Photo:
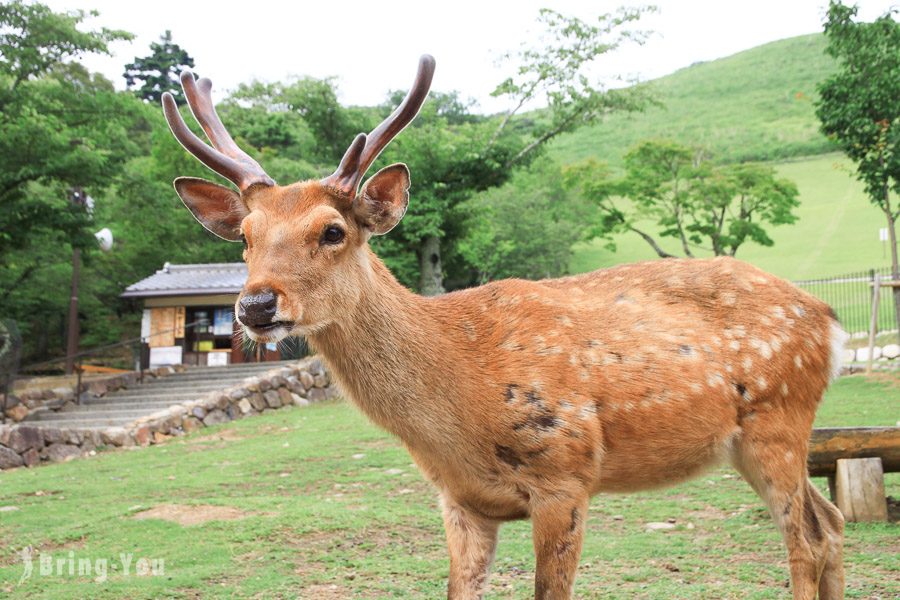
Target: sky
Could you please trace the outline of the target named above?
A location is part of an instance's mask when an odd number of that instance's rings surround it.
[[[504,54],[536,41],[541,30],[537,20],[539,8],[547,7],[588,21],[623,4],[604,0],[530,0],[430,2],[426,0],[349,2],[340,0],[280,2],[270,0],[199,2],[188,0],[39,0],[56,10],[98,10],[99,17],[87,19],[83,27],[124,29],[136,35],[133,41],[112,44],[113,57],[87,56],[81,61],[90,69],[104,74],[122,88],[124,65],[149,53],[149,45],[166,30],[194,59],[196,72],[213,80],[215,99],[244,81],[286,81],[290,76],[337,77],[342,104],[371,105],[383,102],[389,90],[408,88],[415,74],[418,57],[426,52],[436,57],[437,67],[432,88],[439,91],[458,91],[463,98],[474,98],[481,112],[498,112],[509,108],[507,100],[489,96],[498,83],[514,73],[514,64],[501,60]],[[619,75],[648,81],[697,62],[712,60],[776,40],[820,31],[828,0],[657,0],[658,12],[641,18],[639,28],[654,32],[644,45],[627,47],[602,57],[594,72],[601,76]],[[898,0],[859,0],[860,18],[870,21],[898,4]]]

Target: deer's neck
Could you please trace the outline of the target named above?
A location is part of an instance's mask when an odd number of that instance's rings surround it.
[[[370,253],[371,275],[368,288],[360,290],[361,297],[355,308],[336,322],[309,337],[310,344],[323,356],[344,392],[373,420],[410,444],[420,440],[423,434],[415,424],[434,411],[437,407],[427,405],[441,393],[435,387],[440,385],[439,373],[443,346],[446,342],[429,306],[430,302],[404,288],[375,255]]]

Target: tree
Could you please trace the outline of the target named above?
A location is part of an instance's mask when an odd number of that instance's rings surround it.
[[[843,151],[857,163],[857,177],[863,182],[870,199],[884,214],[888,228],[894,281],[900,281],[900,262],[898,258],[896,224],[900,211],[900,207],[892,203],[891,192],[900,193],[900,80],[900,24],[894,18],[898,11],[894,8],[871,23],[854,22],[858,9],[833,1],[829,5],[824,29],[828,44],[826,51],[838,61],[838,71],[819,85],[819,99],[816,104],[816,112],[823,132],[838,143]],[[895,320],[900,324],[900,287],[894,287]]]
[[[502,185],[513,175],[515,169],[527,167],[549,141],[563,133],[593,122],[612,112],[640,110],[650,102],[648,90],[640,86],[611,90],[585,73],[597,58],[629,40],[641,43],[645,34],[629,30],[628,26],[640,17],[645,9],[628,9],[615,14],[602,15],[592,24],[548,10],[541,10],[539,20],[548,30],[541,46],[525,49],[517,55],[519,64],[516,74],[500,84],[493,93],[508,98],[512,106],[505,114],[490,118],[480,117],[469,112],[469,104],[452,95],[433,95],[417,121],[385,151],[385,157],[410,163],[414,198],[408,213],[390,242],[376,242],[376,249],[399,253],[415,253],[419,264],[418,290],[426,296],[444,292],[445,271],[464,285],[472,282],[463,272],[470,269],[457,245],[468,222],[466,211],[460,209],[460,204],[477,192]],[[548,106],[526,119],[517,113],[539,100]],[[390,253],[387,262],[394,266]]]
[[[181,89],[179,76],[182,70],[194,67],[194,62],[191,56],[177,44],[172,41],[171,32],[167,29],[158,42],[151,43],[150,48],[151,52],[148,56],[135,58],[134,62],[127,64],[123,75],[128,89],[135,88],[135,94],[145,101],[158,106],[163,92],[171,92],[180,105],[184,102]]]
[[[599,206],[601,217],[592,234],[607,240],[608,247],[615,248],[611,237],[613,233],[632,232],[644,239],[661,258],[675,256],[664,250],[651,231],[639,224],[648,220],[655,221],[659,236],[677,238],[685,257],[693,257],[698,249],[714,254],[734,256],[743,244],[750,241],[766,246],[774,245],[765,226],[794,223],[797,218],[793,211],[799,204],[797,186],[787,179],[778,178],[771,167],[751,163],[718,166],[709,161],[703,152],[669,141],[646,141],[631,149],[625,156],[625,176],[615,180],[605,164],[589,161],[570,167],[565,174],[566,185]]]
[[[478,284],[505,277],[533,279],[556,277],[567,273],[574,244],[585,239],[596,217],[597,209],[590,201],[581,198],[564,188],[561,166],[551,161],[539,161],[531,164],[528,169],[519,170],[505,185],[479,193],[460,205],[467,218],[464,235],[458,241],[458,251],[466,261],[476,269]]]

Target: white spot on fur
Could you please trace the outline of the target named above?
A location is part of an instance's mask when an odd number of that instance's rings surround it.
[[[561,315],[563,316],[558,317],[558,320],[563,326],[568,327],[572,327],[573,325],[572,319],[565,315]]]
[[[780,306],[773,306],[771,310],[775,316],[776,317],[782,320],[786,318],[786,316],[784,308]]]
[[[781,386],[780,390],[783,397],[787,397],[789,394],[789,388],[787,384],[788,383],[782,383]]]
[[[760,391],[762,391],[766,390],[768,385],[766,379],[762,377],[758,377],[756,381],[758,389],[759,387]]]
[[[777,337],[773,337],[770,342],[770,344],[772,348],[776,352],[780,350],[781,346],[781,342]]]
[[[724,384],[725,381],[723,375],[716,373],[707,375],[707,385],[710,387],[716,387]]]
[[[753,363],[752,364],[752,359],[748,356],[743,359],[742,363],[743,369],[744,367],[745,372],[749,372],[751,370]]]
[[[578,414],[579,418],[583,419],[587,419],[592,417],[596,415],[596,406],[592,403],[588,402],[582,406]]]
[[[721,297],[722,297],[722,303],[727,306],[733,306],[736,302],[736,294],[732,292],[724,292]]]
[[[692,383],[690,386],[691,390],[696,393],[700,393],[702,391],[702,387],[700,384],[696,383]]]
[[[802,357],[799,354],[794,356],[794,361],[795,364],[798,369],[803,367],[803,361]]]
[[[732,340],[729,344],[729,348],[734,351],[739,351],[741,347],[741,346],[740,342],[736,340]]]
[[[805,314],[805,309],[802,307],[798,305],[792,305],[790,308],[795,315],[799,317],[803,317]]]

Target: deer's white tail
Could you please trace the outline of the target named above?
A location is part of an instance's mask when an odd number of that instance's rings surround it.
[[[836,320],[832,322],[830,330],[830,345],[831,349],[830,356],[830,376],[832,381],[838,378],[841,372],[845,345],[849,338],[849,335]]]

